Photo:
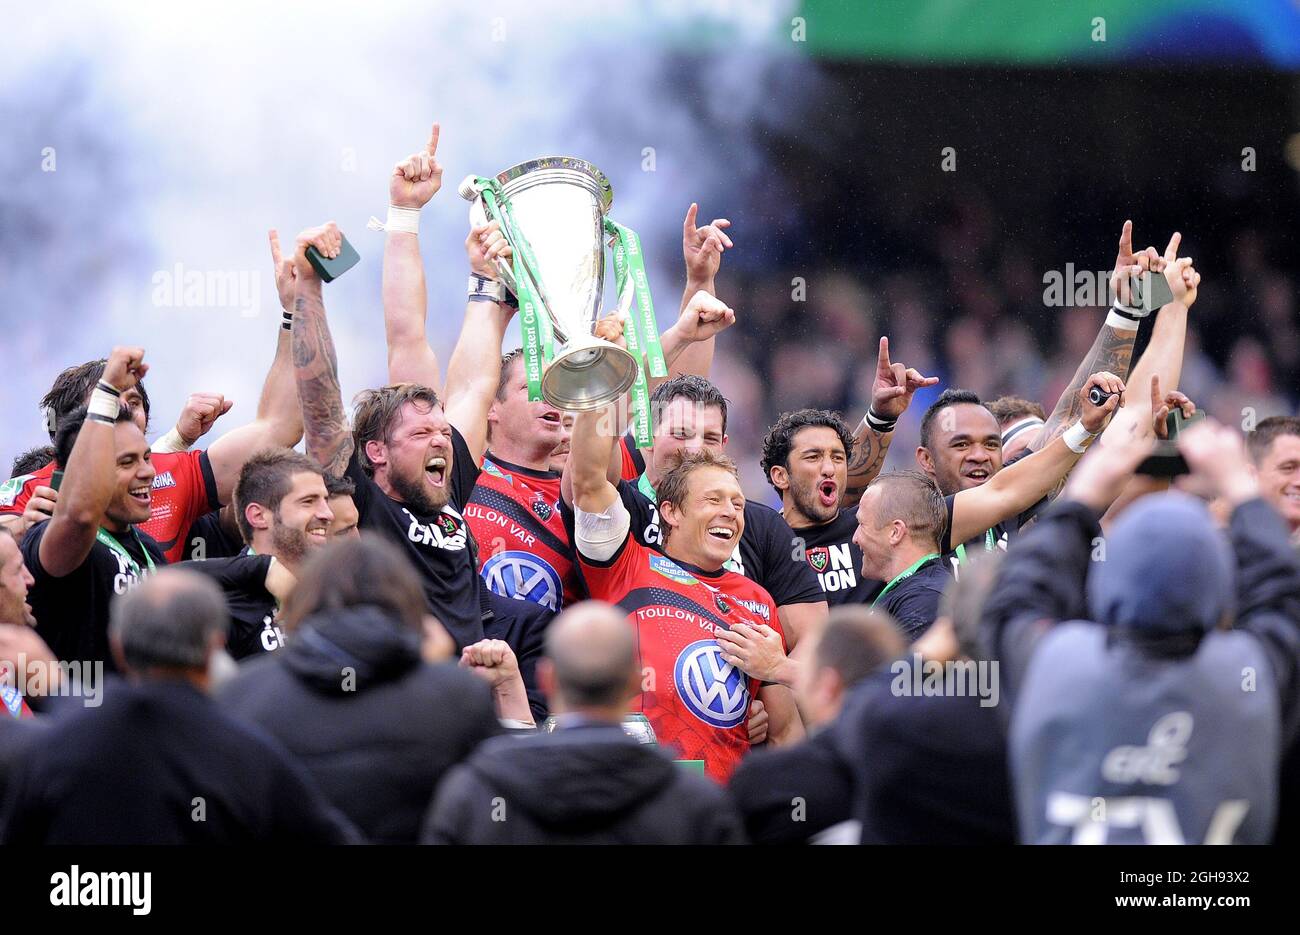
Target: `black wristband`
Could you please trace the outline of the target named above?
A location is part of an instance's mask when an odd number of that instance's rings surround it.
[[[122,392],[102,379],[97,382],[97,389],[101,390],[111,395],[116,398],[120,398]]]
[[[869,407],[864,420],[870,428],[878,433],[883,434],[891,432],[895,429],[897,423],[897,419],[885,419],[879,416]]]
[[[87,413],[86,420],[93,421],[109,425],[114,425],[116,420],[102,414],[101,413]]]

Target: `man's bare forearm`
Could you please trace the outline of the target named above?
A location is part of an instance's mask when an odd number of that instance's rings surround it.
[[[1119,330],[1107,324],[1103,326],[1094,344],[1080,365],[1037,437],[1029,447],[1035,451],[1042,449],[1051,441],[1064,433],[1083,413],[1083,401],[1079,393],[1093,373],[1107,371],[1126,381],[1130,367],[1137,331]]]
[[[1188,310],[1186,306],[1175,302],[1165,306],[1158,312],[1149,344],[1133,368],[1127,383],[1133,390],[1126,394],[1126,405],[1118,411],[1102,437],[1103,444],[1114,444],[1138,435],[1153,435],[1149,388],[1152,376],[1159,376],[1162,394],[1177,390],[1181,375],[1185,344]]]
[[[353,452],[354,443],[342,402],[336,355],[327,321],[319,281],[299,282],[292,331],[293,363],[305,431],[307,451],[327,474],[342,475]]]
[[[416,234],[400,231],[389,231],[386,236],[383,260],[382,292],[390,383],[414,382],[440,390],[442,377],[437,358],[428,343],[426,331],[427,297],[424,269]]]
[[[686,374],[694,374],[705,378],[709,377],[715,350],[716,337],[710,337],[704,341],[687,344],[675,355],[673,360],[667,360],[667,351],[664,350],[670,378]],[[716,296],[714,279],[701,282],[687,282],[679,310],[679,315],[684,312],[693,296],[700,290]]]
[[[881,433],[872,428],[863,419],[854,435],[853,455],[848,460],[848,476],[845,490],[841,499],[841,507],[855,505],[866,489],[882,470],[892,439],[893,432]]]

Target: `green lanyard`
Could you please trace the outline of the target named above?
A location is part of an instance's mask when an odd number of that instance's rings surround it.
[[[985,552],[991,552],[995,550],[995,539],[991,528],[985,532]],[[958,559],[958,565],[966,564],[966,552],[964,543],[958,545],[954,551]]]
[[[643,473],[639,478],[637,484],[639,490],[652,502],[657,504],[657,494],[655,490],[648,480],[647,474]]]
[[[96,539],[106,546],[127,563],[137,577],[144,577],[138,564],[114,535],[101,526],[96,532]],[[155,572],[155,564],[150,553],[143,545],[134,527],[128,527],[137,545],[143,554],[150,573]]]
[[[874,607],[884,598],[886,594],[902,581],[912,576],[923,565],[927,562],[940,556],[938,552],[928,554],[920,558],[912,565],[893,578],[881,591],[871,605]]]

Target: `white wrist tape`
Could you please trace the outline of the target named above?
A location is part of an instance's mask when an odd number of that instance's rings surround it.
[[[402,207],[390,204],[388,208],[387,219],[384,223],[372,216],[367,223],[367,228],[371,230],[391,232],[406,232],[418,235],[419,229],[420,210]]]
[[[150,447],[152,453],[178,453],[187,451],[192,446],[181,435],[174,425],[166,434],[155,441]]]
[[[1066,445],[1074,452],[1081,453],[1085,452],[1088,444],[1097,435],[1088,431],[1081,421],[1077,421],[1067,429],[1062,438]]]
[[[100,416],[116,422],[120,409],[120,398],[98,387],[92,392],[88,406],[88,415]]]
[[[1140,318],[1146,317],[1147,312],[1141,309],[1135,309],[1124,306],[1117,301],[1112,305],[1106,320],[1106,325],[1117,330],[1130,331],[1138,331]]]

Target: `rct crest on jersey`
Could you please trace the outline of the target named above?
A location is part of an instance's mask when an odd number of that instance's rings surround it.
[[[493,555],[484,563],[481,574],[488,587],[494,594],[518,600],[527,600],[541,605],[552,611],[558,611],[562,600],[562,588],[559,576],[549,564],[534,554],[522,551],[504,551]]]
[[[547,504],[540,493],[532,501],[530,505],[532,510],[543,522],[547,522],[553,514],[553,510],[549,503]]]
[[[678,696],[693,715],[710,726],[726,729],[734,728],[745,721],[750,702],[747,677],[741,671],[723,660],[721,648],[714,639],[695,641],[685,647],[679,655],[674,668],[674,678]]]
[[[818,547],[807,551],[806,556],[809,565],[817,572],[821,572],[825,570],[829,562],[829,553],[827,547]]]

